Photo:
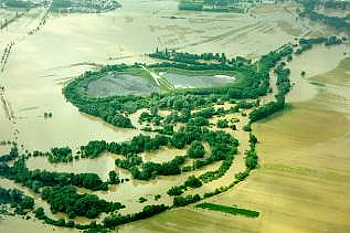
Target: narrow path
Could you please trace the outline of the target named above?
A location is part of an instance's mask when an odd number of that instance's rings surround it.
[[[141,65],[141,68],[150,74],[152,78],[153,78],[157,85],[157,86],[161,87],[160,86],[159,80],[162,78],[160,76],[155,73],[156,72],[151,71],[145,67],[146,66]]]
[[[5,18],[5,22],[3,25],[1,22],[0,28],[1,30],[5,28],[11,24],[12,23],[16,21],[20,18],[26,14],[28,14],[28,12],[32,9],[34,8],[30,8],[24,11],[25,12],[18,13],[16,12],[14,17],[10,18],[12,19],[7,20],[7,18]]]

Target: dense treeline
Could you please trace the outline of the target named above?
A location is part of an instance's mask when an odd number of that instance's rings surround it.
[[[130,171],[134,179],[147,180],[154,178],[159,175],[166,175],[164,176],[173,175],[177,175],[181,173],[181,165],[183,165],[185,161],[185,157],[183,156],[176,156],[175,158],[167,162],[159,163],[152,162],[148,162],[142,163],[141,168],[140,170],[137,166],[135,166],[130,168]]]
[[[118,8],[121,6],[116,0],[102,1],[93,1],[73,0],[53,0],[52,3],[52,10],[56,12],[68,13],[71,12],[93,13],[98,13],[110,11]]]
[[[160,205],[148,205],[143,208],[142,211],[137,213],[124,215],[119,214],[115,214],[107,216],[103,221],[103,226],[107,227],[108,228],[113,228],[119,225],[131,222],[140,220],[145,219],[163,212],[167,210],[169,207],[162,204]]]
[[[229,127],[229,123],[228,120],[224,119],[219,119],[217,122],[216,126],[219,128],[228,128]]]
[[[178,6],[178,9],[181,10],[199,11],[202,11],[203,9],[203,3],[201,2],[182,1],[181,1]]]
[[[324,2],[324,7],[330,9],[338,9],[343,10],[350,9],[350,2],[344,1],[337,1],[331,0],[333,1],[328,1]]]
[[[228,185],[217,188],[213,191],[205,193],[203,197],[203,198],[207,198],[221,193],[225,192],[233,187],[238,183],[244,180],[249,176],[250,172],[258,166],[258,157],[256,153],[256,144],[258,143],[258,139],[253,134],[249,134],[249,145],[250,145],[249,149],[245,153],[245,159],[246,167],[245,171],[237,173],[235,176],[235,180]]]
[[[267,73],[273,68],[274,68],[281,59],[290,55],[293,53],[293,49],[290,45],[286,45],[284,46],[283,46],[279,49],[275,51],[270,52],[269,54],[265,55],[262,56],[258,63],[258,69],[262,72]]]
[[[149,57],[155,58],[177,62],[181,63],[192,64],[205,64],[200,62],[197,60],[212,61],[216,61],[225,64],[227,60],[226,56],[223,52],[221,55],[219,53],[213,54],[214,53],[193,54],[189,53],[177,52],[175,50],[171,50],[165,49],[165,51],[161,51],[157,48],[156,52],[148,54]]]
[[[231,156],[227,156],[218,169],[214,171],[208,171],[203,174],[200,175],[199,178],[202,182],[207,183],[212,181],[218,179],[224,175],[231,166],[233,162],[234,158],[233,155],[229,155]]]
[[[285,108],[285,98],[282,96],[280,96],[276,101],[272,101],[252,111],[249,115],[250,118],[252,122],[254,122],[265,118]]]
[[[0,156],[0,162],[6,162],[11,161],[15,159],[19,156],[19,154],[17,146],[13,146],[11,149],[9,154],[7,154]]]
[[[195,159],[199,158],[203,158],[205,154],[205,149],[201,142],[197,141],[193,141],[190,146],[190,147],[187,152],[187,154],[189,157],[190,158],[195,158]]]
[[[255,135],[251,134],[250,135],[249,142],[250,148],[245,153],[245,160],[247,169],[251,170],[256,168],[258,164],[258,157],[256,153],[256,145],[258,142],[258,141]]]
[[[315,8],[320,2],[316,0],[303,0],[305,1],[300,1],[303,5],[304,6],[304,10],[298,14],[301,18],[307,17],[313,21],[321,22],[336,29],[337,30],[344,32],[350,35],[350,24],[347,20],[347,17],[345,17],[329,16],[315,11]],[[334,3],[330,3],[330,1],[327,2],[323,5],[329,7],[333,6],[335,7]],[[347,5],[348,8],[348,3],[342,3]]]
[[[196,195],[179,196],[175,196],[173,200],[173,206],[178,207],[185,206],[189,204],[197,202],[201,200],[201,196],[200,198],[199,194],[194,194]]]
[[[65,147],[59,148],[56,147],[51,149],[51,153],[49,156],[49,161],[53,163],[62,162],[70,162],[73,160],[72,151],[69,147]]]
[[[299,47],[296,51],[295,54],[301,54],[306,51],[312,48],[314,44],[323,44],[327,46],[341,44],[345,38],[337,38],[336,36],[332,36],[330,37],[320,37],[305,39],[307,38],[301,38],[299,41]]]
[[[181,0],[178,5],[179,10],[200,11],[221,12],[229,12],[240,13],[244,13],[245,11],[244,9],[236,7],[231,4],[235,2],[234,0],[228,1],[229,0],[222,1],[224,0],[211,0],[197,1],[185,0]]]
[[[93,173],[83,173],[79,174],[59,172],[51,172],[47,171],[35,170],[31,171],[26,167],[24,159],[18,159],[12,167],[11,167],[4,163],[0,163],[0,175],[8,179],[14,180],[16,182],[28,187],[33,190],[37,192],[42,188],[46,186],[64,185],[72,185],[89,189],[94,190],[108,190],[108,183],[104,182],[99,178],[97,174]]]
[[[47,157],[49,162],[52,163],[65,163],[72,162],[73,160],[73,155],[72,150],[68,147],[53,147],[50,152],[43,152],[38,150],[34,150],[32,154],[29,154],[30,157],[31,155],[34,157],[43,156]]]
[[[87,157],[92,159],[98,157],[101,153],[105,152],[107,148],[107,144],[106,141],[102,140],[100,141],[94,140],[96,141],[90,141],[86,146],[82,146],[80,147],[81,157],[83,158]]]
[[[162,146],[166,146],[170,143],[170,138],[166,136],[162,135],[157,135],[153,138],[149,136],[142,135],[138,135],[138,136],[133,137],[131,141],[127,142],[119,143],[121,144],[114,142],[110,143],[106,146],[108,151],[116,154],[120,154],[126,156],[132,154],[136,154],[147,151],[151,151],[159,149]]]
[[[34,200],[33,198],[23,194],[24,193],[19,190],[15,189],[7,189],[0,187],[0,204],[10,204],[12,208],[15,208],[16,213],[20,213],[18,214],[24,213],[25,210],[32,210],[34,206]]]
[[[106,216],[103,220],[101,224],[97,223],[93,221],[88,224],[82,224],[76,223],[72,220],[68,221],[62,218],[55,220],[50,218],[45,215],[44,208],[40,207],[34,211],[36,218],[44,221],[44,223],[63,227],[67,227],[71,228],[74,227],[77,229],[92,233],[93,232],[105,233],[110,232],[110,229],[114,229],[116,226],[136,221],[148,218],[166,211],[169,207],[163,204],[158,205],[146,205],[141,211],[136,213],[123,215],[115,212]],[[111,207],[106,207],[106,209],[111,209]],[[95,203],[92,204],[95,205]]]
[[[34,3],[30,1],[14,0],[3,0],[5,1],[1,1],[8,7],[15,8],[21,8],[26,9],[34,7],[35,5]]]
[[[277,95],[276,96],[276,101],[272,101],[260,107],[253,110],[249,115],[251,122],[254,122],[265,118],[279,111],[284,109],[286,104],[285,101],[285,96],[290,90],[291,86],[289,78],[290,74],[290,72],[289,68],[285,68],[285,64],[283,62],[277,66],[274,71],[277,77],[277,81],[276,83],[278,91]]]
[[[121,204],[117,202],[117,203],[108,202],[104,200],[99,199],[96,195],[90,194],[78,194],[76,188],[73,186],[58,186],[60,185],[52,187],[45,187],[43,190],[41,195],[42,199],[47,201],[50,205],[51,211],[54,213],[60,212],[65,213],[71,218],[75,218],[77,216],[85,216],[89,218],[96,218],[100,213],[104,212],[108,213],[126,207]]]
[[[190,176],[182,185],[178,186],[174,186],[170,188],[167,192],[168,195],[173,196],[177,196],[182,194],[185,189],[186,191],[188,187],[193,188],[198,188],[202,186],[202,184],[201,180],[194,176]]]
[[[283,63],[279,64],[274,71],[277,77],[277,81],[276,84],[278,91],[278,95],[283,96],[287,94],[290,90],[291,86],[289,77],[290,75],[290,70],[289,68],[285,68],[285,64]]]

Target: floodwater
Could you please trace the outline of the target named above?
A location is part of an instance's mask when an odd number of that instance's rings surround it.
[[[251,176],[232,190],[209,199],[208,201],[226,205],[237,205],[260,212],[260,217],[256,219],[234,216],[206,210],[199,210],[191,206],[174,211],[170,211],[159,216],[121,227],[121,232],[132,232],[136,230],[144,232],[209,232],[213,231],[220,232],[232,231],[237,232],[348,232],[350,228],[348,220],[350,215],[350,204],[347,196],[350,190],[349,160],[350,132],[350,90],[348,84],[350,80],[350,67],[348,62],[342,62],[337,66],[343,55],[335,57],[339,62],[331,61],[327,64],[320,60],[318,64],[314,61],[308,60],[313,65],[309,68],[308,63],[300,63],[299,70],[308,69],[317,74],[307,80],[295,75],[294,83],[302,82],[317,81],[320,85],[305,85],[311,93],[316,94],[301,96],[302,102],[292,98],[298,89],[294,88],[289,97],[293,101],[291,108],[266,121],[255,124],[254,131],[260,142],[257,149],[260,160],[260,168],[253,172]],[[313,66],[321,69],[324,73],[317,72]],[[323,50],[332,56],[333,51]],[[320,58],[325,54],[317,53]],[[293,65],[298,64],[297,59]],[[350,48],[346,46],[345,51]]]
[[[45,9],[38,9],[37,16],[25,17],[10,25],[8,29],[1,32],[0,44],[3,48],[11,41],[16,41],[0,79],[0,83],[5,87],[4,97],[9,106],[13,117],[10,121],[5,119],[2,108],[0,127],[6,132],[0,135],[0,140],[14,140],[30,151],[36,149],[47,150],[54,146],[70,146],[75,148],[95,139],[104,139],[108,141],[124,141],[140,133],[138,130],[124,130],[109,126],[99,120],[78,112],[70,103],[66,102],[61,92],[63,85],[77,75],[89,69],[95,69],[95,64],[117,63],[121,62],[132,63],[136,61],[151,61],[143,55],[153,51],[158,47],[181,48],[185,51],[198,53],[209,52],[224,52],[228,56],[239,55],[256,57],[269,51],[277,48],[288,41],[293,40],[293,36],[283,31],[276,23],[276,19],[283,20],[289,20],[294,18],[279,11],[274,17],[264,14],[255,16],[231,14],[215,14],[204,12],[181,12],[177,10],[177,1],[148,1],[131,0],[122,2],[123,8],[104,14],[50,14],[46,24],[32,36],[27,35],[28,31],[36,27]],[[44,119],[43,112],[52,112],[53,118]],[[298,22],[295,27],[303,28]],[[19,131],[14,136],[14,130]],[[174,15],[177,19],[170,18]],[[261,22],[266,19],[266,23]]]
[[[106,14],[50,14],[46,24],[39,30],[29,37],[28,32],[37,26],[46,9],[37,9],[0,32],[0,52],[12,41],[16,41],[4,70],[0,75],[0,86],[6,87],[1,96],[6,104],[1,101],[0,116],[0,141],[7,140],[15,141],[29,150],[48,150],[55,146],[69,146],[75,149],[91,140],[126,141],[142,131],[115,128],[97,119],[78,112],[76,108],[66,101],[61,91],[65,83],[86,70],[94,70],[98,64],[117,63],[152,62],[144,54],[159,48],[178,48],[183,51],[198,53],[212,52],[225,53],[227,57],[239,55],[256,58],[289,42],[293,42],[296,35],[321,30],[318,26],[306,27],[304,22],[294,20],[296,16],[281,9],[242,15],[236,14],[220,14],[205,12],[178,12],[176,0],[155,1],[121,0],[122,8]],[[243,207],[261,212],[261,217],[255,220],[201,210],[188,207],[166,213],[156,217],[121,227],[122,232],[187,232],[231,231],[240,232],[258,231],[265,232],[317,232],[321,230],[343,232],[349,231],[349,205],[346,194],[350,191],[348,179],[349,161],[347,152],[349,147],[349,90],[340,83],[328,84],[324,87],[311,85],[307,78],[329,72],[336,67],[349,51],[349,46],[317,47],[296,58],[289,64],[292,71],[292,79],[295,85],[287,100],[293,103],[292,109],[266,122],[257,124],[255,129],[261,142],[258,149],[262,165],[248,180],[232,190],[210,200],[229,205],[237,204]],[[159,203],[171,203],[171,198],[165,194],[170,186],[180,184],[191,174],[185,173],[178,177],[160,177],[150,182],[131,181],[112,187],[108,192],[95,192],[101,197],[111,201],[120,201],[128,206],[123,212],[139,211],[145,204],[157,203],[152,197],[159,192],[162,196]],[[105,180],[109,171],[115,169],[114,163],[115,155],[106,154],[95,160],[82,160],[68,164],[48,164],[45,158],[31,158],[27,167],[70,172],[96,172]],[[52,232],[55,228],[33,221],[22,221],[17,218],[8,217],[0,222],[0,231],[9,229],[24,233],[33,228],[41,232]],[[224,177],[210,184],[210,188],[219,187],[243,167],[244,159],[238,154],[233,166]],[[173,153],[161,151],[143,155],[145,159],[160,161],[181,152]],[[199,175],[208,170],[216,169],[220,164],[216,163],[192,174]],[[150,200],[145,203],[136,203],[141,195]],[[53,118],[44,119],[43,112],[52,112]],[[237,137],[243,142],[247,134],[237,132]],[[121,177],[130,177],[129,172],[118,170]],[[243,152],[247,145],[243,143],[239,151]],[[306,75],[303,79],[299,73],[306,70]]]

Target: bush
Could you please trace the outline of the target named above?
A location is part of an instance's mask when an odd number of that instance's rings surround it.
[[[191,143],[190,147],[187,152],[187,155],[191,158],[203,158],[205,154],[205,150],[204,147],[201,142],[197,141],[195,141]]]
[[[197,178],[194,176],[190,176],[185,182],[184,184],[186,187],[197,188],[202,186],[202,182]]]
[[[218,128],[226,128],[230,125],[228,125],[229,122],[225,119],[222,119],[218,120],[218,121],[216,125]]]

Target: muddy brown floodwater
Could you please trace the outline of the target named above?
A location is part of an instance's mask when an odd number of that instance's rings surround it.
[[[257,219],[228,215],[217,212],[196,209],[192,206],[168,212],[156,217],[121,227],[120,232],[132,232],[136,230],[144,232],[243,232],[348,232],[350,228],[349,220],[350,214],[350,202],[347,196],[350,191],[350,162],[348,153],[350,145],[350,89],[348,85],[350,81],[350,65],[343,52],[349,51],[349,46],[332,49],[314,48],[317,50],[304,55],[308,60],[296,60],[291,64],[293,80],[296,84],[289,97],[292,104],[291,108],[266,121],[255,124],[254,131],[261,142],[257,148],[260,156],[260,168],[253,172],[249,178],[232,190],[209,199],[209,201],[226,205],[237,205],[260,212],[261,216]],[[307,70],[312,77],[300,78],[300,70]],[[318,82],[323,85],[311,85],[308,80]],[[327,56],[333,58],[330,62],[324,62]],[[297,89],[302,85],[303,90]],[[341,59],[345,60],[338,65]]]
[[[86,70],[96,69],[96,64],[151,62],[144,54],[154,51],[156,47],[178,48],[183,51],[196,53],[213,52],[224,53],[228,56],[247,56],[254,59],[289,42],[294,42],[294,36],[325,31],[318,25],[304,26],[308,22],[296,21],[294,14],[286,11],[284,7],[272,7],[260,8],[250,14],[220,14],[204,12],[181,12],[177,10],[178,0],[157,1],[121,0],[123,7],[115,11],[104,14],[50,14],[47,23],[30,37],[27,33],[36,27],[46,9],[37,8],[0,32],[0,52],[13,40],[15,43],[0,79],[0,85],[5,87],[0,104],[0,140],[12,140],[24,145],[25,150],[48,150],[54,146],[67,146],[77,148],[91,140],[126,141],[142,131],[115,128],[97,119],[78,112],[76,108],[66,102],[61,92],[65,83]],[[251,177],[233,189],[209,200],[228,205],[236,205],[261,212],[261,217],[254,219],[195,209],[191,206],[170,211],[155,217],[120,227],[119,232],[321,232],[349,232],[350,203],[347,195],[350,191],[349,163],[350,131],[350,110],[349,69],[345,64],[337,68],[345,53],[349,54],[349,45],[343,45],[327,48],[318,46],[293,60],[289,65],[292,71],[292,80],[295,85],[287,100],[293,104],[290,109],[265,122],[255,124],[254,129],[261,142],[258,147],[261,167],[252,173]],[[107,192],[95,192],[101,197],[111,201],[120,201],[128,206],[123,212],[133,212],[141,209],[142,205],[135,201],[143,195],[149,199],[148,203],[153,205],[153,194],[162,193],[162,203],[171,203],[171,198],[165,194],[169,186],[181,184],[190,174],[186,173],[177,177],[161,177],[150,182],[132,181],[113,187]],[[116,155],[107,154],[96,160],[83,160],[69,164],[51,165],[43,158],[34,158],[28,161],[29,168],[73,172],[96,172],[105,180],[109,171],[115,169],[114,162]],[[0,232],[77,232],[73,230],[54,228],[33,220],[24,221],[15,217],[3,217],[0,221]],[[233,165],[224,177],[209,184],[210,189],[226,184],[230,178],[245,165],[242,156],[238,155]],[[162,151],[142,155],[146,160],[164,161],[164,157],[171,158],[183,151]],[[218,163],[193,173],[197,175],[218,168]],[[53,112],[53,118],[44,119],[43,112]],[[238,133],[237,137],[243,142],[248,134]],[[17,186],[2,179],[1,186]],[[129,173],[118,169],[122,177],[128,177]],[[247,143],[241,143],[240,152],[247,148]],[[301,71],[307,71],[304,79],[300,75]],[[133,118],[133,122],[137,122],[139,111]],[[0,18],[9,13],[0,11]],[[309,80],[323,84],[312,85]],[[9,148],[0,146],[0,152]],[[296,6],[285,5],[289,10]],[[37,198],[38,203],[49,208]],[[335,81],[327,81],[336,76]]]
[[[131,0],[122,2],[123,8],[104,14],[50,14],[49,18],[43,28],[30,37],[28,30],[36,27],[45,9],[38,9],[28,18],[24,17],[9,26],[7,30],[1,30],[0,45],[3,49],[11,41],[16,41],[4,71],[1,75],[1,85],[6,87],[4,97],[10,106],[13,113],[13,121],[6,120],[1,109],[0,120],[1,129],[5,129],[5,133],[0,136],[0,140],[15,140],[29,150],[39,149],[47,150],[54,146],[69,146],[75,148],[95,139],[104,139],[108,141],[120,141],[127,140],[141,132],[137,130],[129,130],[117,129],[78,112],[71,104],[66,102],[61,92],[63,85],[77,75],[87,70],[96,68],[91,63],[103,64],[121,62],[132,63],[136,61],[151,61],[143,55],[153,51],[157,46],[161,49],[166,47],[171,48],[180,48],[184,51],[199,53],[208,52],[223,52],[230,56],[238,55],[256,57],[275,49],[289,41],[293,41],[294,36],[285,32],[277,23],[281,21],[287,21],[295,27],[305,32],[303,25],[296,21],[293,16],[282,11],[271,14],[258,14],[253,17],[246,14],[215,14],[204,12],[182,12],[177,10],[177,1],[173,0],[159,1],[149,1]],[[53,117],[49,119],[43,119],[44,112],[52,112]],[[14,130],[18,130],[17,135],[12,135]],[[174,15],[179,19],[171,19]]]

